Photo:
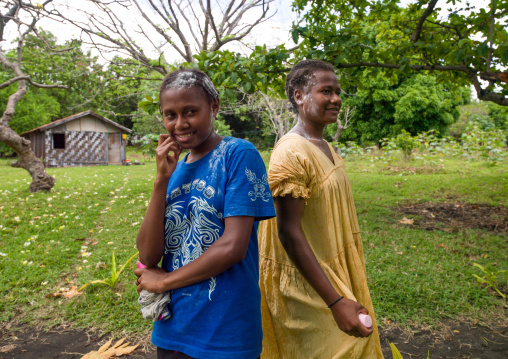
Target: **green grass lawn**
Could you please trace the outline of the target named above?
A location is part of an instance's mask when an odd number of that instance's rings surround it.
[[[28,193],[30,178],[26,171],[8,166],[10,161],[0,159],[0,269],[3,277],[0,283],[0,320],[44,323],[48,326],[65,321],[80,327],[91,327],[106,331],[133,333],[150,331],[151,323],[141,319],[134,282],[135,258],[122,274],[119,283],[113,288],[102,285],[89,285],[81,295],[69,299],[51,294],[98,279],[109,278],[111,269],[111,256],[114,251],[118,265],[122,264],[136,252],[135,238],[150,199],[155,172],[155,161],[130,153],[127,157],[146,163],[140,166],[107,166],[47,169],[58,181],[50,193]],[[437,171],[415,173],[411,169],[384,171],[385,165],[375,160],[345,158],[353,189],[364,245],[371,292],[378,317],[402,324],[431,324],[443,318],[474,318],[484,320],[506,320],[506,302],[479,286],[472,274],[483,275],[473,264],[490,265],[496,270],[508,270],[508,244],[506,238],[483,230],[463,230],[453,233],[438,230],[429,231],[398,223],[403,216],[393,209],[399,205],[432,201],[447,203],[476,203],[507,207],[508,177],[506,162],[491,167],[484,161],[471,162],[443,160]],[[416,167],[425,165],[415,162],[398,166]],[[270,154],[262,153],[265,163]]]

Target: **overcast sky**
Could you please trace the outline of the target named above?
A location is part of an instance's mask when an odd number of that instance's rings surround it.
[[[291,11],[291,6],[292,0],[276,0],[272,3],[270,12],[273,16],[268,20],[253,29],[244,42],[250,47],[254,45],[264,45],[273,46],[284,43],[289,47],[294,46],[290,33],[292,23],[297,20],[296,13]],[[43,20],[37,24],[55,34],[60,43],[73,38],[80,36],[80,31],[71,25],[66,25],[50,20]],[[79,6],[91,12],[96,11],[97,8],[86,1],[76,0],[55,0],[54,2],[60,11],[68,16],[80,16],[74,9]],[[249,49],[239,44],[230,43],[226,48],[235,51],[244,53],[248,53]],[[182,60],[180,56],[174,51],[165,51],[166,58],[171,62],[177,62]],[[127,24],[135,22],[133,15],[137,12],[133,10],[124,10],[123,16],[128,19]],[[471,5],[479,7],[486,7],[490,0],[470,0]],[[9,26],[6,35],[6,39],[12,39],[16,37],[17,33],[13,26]],[[444,8],[451,6],[444,0],[440,0],[437,5]],[[401,0],[400,3],[402,7],[417,0]],[[146,39],[139,37],[138,43],[146,43]],[[246,22],[254,17],[253,14],[245,19]],[[154,51],[151,55],[156,59],[157,55]],[[4,43],[4,49],[11,46]],[[222,4],[228,0],[220,0]],[[159,36],[154,33],[154,38]],[[136,19],[142,22],[143,19]],[[143,28],[149,28],[149,25]]]

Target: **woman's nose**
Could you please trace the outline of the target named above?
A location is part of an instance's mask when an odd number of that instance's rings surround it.
[[[333,95],[331,101],[333,103],[337,103],[341,108],[342,102],[342,101],[338,94],[337,93],[333,93],[335,94]]]
[[[175,128],[178,129],[184,129],[188,127],[188,125],[187,121],[186,121],[184,116],[180,115],[179,115],[176,120],[175,124]]]

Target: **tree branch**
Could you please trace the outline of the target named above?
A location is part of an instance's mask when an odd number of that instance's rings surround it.
[[[418,22],[416,28],[414,32],[411,36],[410,39],[412,42],[416,42],[420,36],[422,29],[424,23],[426,19],[433,11],[436,4],[438,0],[431,0],[428,5],[426,9],[423,13]]]
[[[31,80],[30,76],[17,76],[5,82],[0,84],[0,89],[6,88],[7,87],[16,82],[24,80],[28,81],[29,83],[35,87],[42,88],[55,88],[68,89],[68,86],[62,85],[49,85],[36,83]]]
[[[491,24],[490,23],[489,43],[490,41],[489,49],[486,62],[486,72],[490,72],[490,66],[492,58],[493,50],[493,43],[494,39],[493,38],[493,34],[495,22],[496,1],[497,0],[490,0],[492,1],[491,14],[490,20]]]

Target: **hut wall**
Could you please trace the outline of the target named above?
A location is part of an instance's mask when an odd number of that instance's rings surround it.
[[[46,163],[46,167],[77,166],[100,165],[107,165],[106,138],[107,134],[99,132],[87,131],[70,131],[60,132],[53,129],[50,131],[46,131],[45,141]],[[53,148],[53,135],[55,132],[65,134],[65,148],[59,149]]]
[[[84,117],[68,122],[63,125],[57,127],[65,127],[58,130],[71,131],[88,131],[108,133],[114,133],[121,132],[120,129],[93,116],[84,116]]]

